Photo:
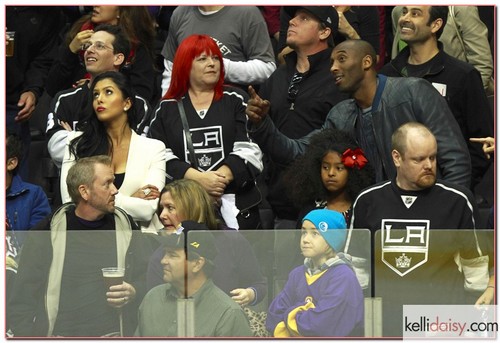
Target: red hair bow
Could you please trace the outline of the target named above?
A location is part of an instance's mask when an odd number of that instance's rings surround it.
[[[364,155],[364,152],[359,148],[354,149],[356,150],[347,149],[342,155],[342,163],[343,163],[345,167],[351,168],[351,169],[355,167],[358,169],[360,169],[364,167],[368,161]]]

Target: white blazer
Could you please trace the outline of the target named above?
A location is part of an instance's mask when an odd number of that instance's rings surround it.
[[[124,180],[115,199],[115,206],[119,207],[126,211],[140,226],[142,231],[155,232],[162,227],[162,226],[156,214],[159,199],[151,200],[146,200],[135,197],[131,197],[138,189],[148,184],[155,185],[161,191],[165,185],[166,173],[166,149],[164,143],[158,140],[137,135],[132,129],[132,133],[126,167]],[[72,201],[67,190],[66,179],[69,169],[75,162],[75,157],[70,153],[69,148],[70,142],[83,133],[73,131],[68,135],[61,169],[60,188],[63,203]]]

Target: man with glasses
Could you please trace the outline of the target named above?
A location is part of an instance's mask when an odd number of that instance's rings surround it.
[[[292,139],[299,138],[321,127],[329,110],[336,104],[347,97],[336,88],[333,77],[329,72],[332,37],[338,29],[338,14],[332,6],[312,6],[310,7],[282,7],[291,17],[288,28],[286,43],[293,51],[285,56],[285,64],[280,66],[260,88],[259,95],[264,99],[268,99],[271,103],[269,115],[275,125],[283,134]],[[275,229],[295,229],[298,218],[299,210],[293,204],[286,195],[286,188],[281,176],[286,166],[277,164],[267,159],[265,166],[265,179],[268,186],[268,192],[267,199],[273,211]],[[286,280],[289,270],[294,264],[289,258],[283,256],[283,262],[289,266],[279,266],[278,270],[283,272],[282,278]],[[275,250],[278,254],[276,263],[281,264],[279,254],[280,248],[276,245]],[[284,242],[281,237],[276,243],[282,242],[286,246],[293,243]]]
[[[62,162],[67,138],[69,132],[77,129],[77,125],[83,123],[87,117],[93,114],[92,102],[90,92],[90,85],[95,77],[106,71],[118,71],[124,66],[130,50],[128,39],[118,26],[110,25],[101,25],[96,28],[89,41],[81,47],[84,52],[84,61],[87,71],[90,75],[90,80],[86,81],[77,88],[72,88],[59,92],[52,101],[47,121],[47,129],[48,149],[54,163],[60,168]],[[134,105],[140,118],[144,118],[150,107],[147,100],[136,95]],[[136,131],[143,133],[141,123]]]

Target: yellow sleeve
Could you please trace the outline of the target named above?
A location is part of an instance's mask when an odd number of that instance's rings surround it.
[[[287,323],[288,331],[290,332],[290,336],[294,336],[297,337],[301,336],[301,335],[298,330],[296,319],[297,314],[302,311],[307,311],[307,310],[315,308],[313,302],[307,302],[306,304],[298,307],[291,311],[288,315],[287,319]]]

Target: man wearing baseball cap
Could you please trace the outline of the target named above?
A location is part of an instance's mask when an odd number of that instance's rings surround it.
[[[214,236],[205,225],[185,220],[177,233],[165,236],[157,236],[165,249],[165,254],[161,262],[163,266],[165,284],[160,285],[155,287],[148,292],[139,308],[138,319],[139,323],[135,335],[145,337],[179,337],[178,306],[187,299],[192,299],[194,303],[194,322],[185,323],[195,328],[193,333],[186,332],[189,336],[196,337],[253,337],[248,321],[241,307],[214,284],[211,278],[217,253]]]
[[[299,10],[306,11],[313,15],[316,19],[326,27],[330,29],[331,33],[330,37],[332,38],[338,30],[339,24],[339,17],[337,12],[333,6],[284,6],[283,8],[286,14],[288,14],[292,18],[296,17]]]
[[[314,6],[310,7],[282,7],[293,14],[289,24],[286,43],[294,50],[285,56],[285,64],[280,66],[260,88],[258,96],[253,88],[249,87],[249,93],[251,97],[250,104],[254,98],[265,99],[267,106],[264,110],[283,134],[293,139],[305,136],[314,130],[320,128],[329,110],[339,102],[348,98],[345,94],[340,93],[330,72],[330,58],[332,50],[329,44],[338,27],[338,14],[332,6]],[[287,166],[277,164],[270,160],[265,160],[265,178],[268,188],[267,200],[273,212],[275,229],[294,229],[299,215],[299,210],[287,196],[286,185],[282,175]],[[288,247],[295,241],[293,235],[287,235],[291,239],[284,239],[282,234],[275,239],[276,269],[283,274],[276,275],[277,279],[284,281],[294,264],[289,254],[283,253],[289,251]]]

